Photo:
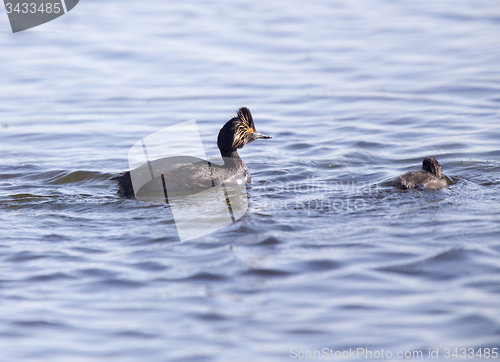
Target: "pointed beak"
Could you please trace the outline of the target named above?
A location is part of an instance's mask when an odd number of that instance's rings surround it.
[[[258,132],[256,132],[252,135],[254,135],[255,139],[260,139],[258,138],[266,139],[270,139],[273,137],[266,135],[262,134]]]

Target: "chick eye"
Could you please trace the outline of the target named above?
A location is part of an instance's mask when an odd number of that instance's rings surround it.
[[[249,133],[253,133],[254,132],[253,129],[249,129]]]

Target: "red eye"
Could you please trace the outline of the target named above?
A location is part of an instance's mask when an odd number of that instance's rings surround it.
[[[249,132],[252,133],[254,132],[253,129],[249,129]]]

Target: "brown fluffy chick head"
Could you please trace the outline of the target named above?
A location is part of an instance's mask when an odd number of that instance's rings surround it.
[[[422,165],[424,170],[433,174],[439,178],[443,177],[442,176],[442,170],[440,165],[437,160],[433,157],[428,157],[423,160],[423,164]]]

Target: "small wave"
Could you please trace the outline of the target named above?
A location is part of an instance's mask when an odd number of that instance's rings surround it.
[[[110,179],[113,175],[111,174],[93,171],[50,171],[40,175],[42,180],[49,184],[55,185],[74,184],[79,184],[84,183],[90,181],[105,181]]]

